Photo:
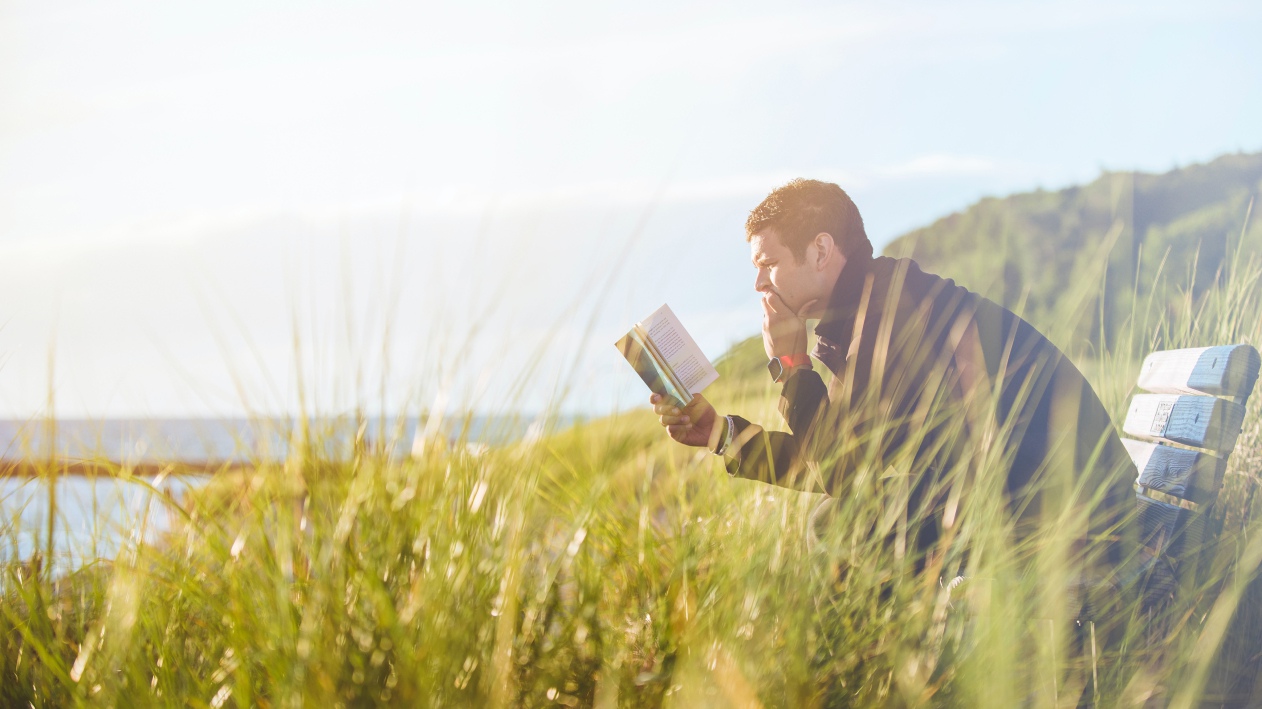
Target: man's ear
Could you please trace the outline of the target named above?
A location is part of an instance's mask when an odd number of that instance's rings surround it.
[[[817,269],[822,269],[832,257],[836,251],[836,245],[832,236],[826,232],[820,232],[814,239],[813,249],[816,260],[815,265]]]

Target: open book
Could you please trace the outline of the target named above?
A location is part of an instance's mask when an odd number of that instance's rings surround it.
[[[663,305],[619,340],[615,345],[651,390],[677,402],[682,406],[691,402],[693,396],[718,378],[718,373],[667,305]]]

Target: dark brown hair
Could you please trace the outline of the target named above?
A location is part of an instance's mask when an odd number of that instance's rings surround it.
[[[745,225],[747,241],[757,234],[773,230],[799,261],[805,256],[807,247],[820,232],[827,233],[832,236],[838,247],[847,258],[871,259],[872,247],[865,231],[861,215],[850,197],[837,184],[798,178],[772,191],[750,214]]]

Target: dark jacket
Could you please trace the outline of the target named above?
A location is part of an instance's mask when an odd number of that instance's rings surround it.
[[[725,463],[732,475],[841,497],[875,477],[903,476],[909,489],[903,498],[921,523],[915,532],[915,549],[930,554],[950,521],[943,516],[952,481],[967,477],[974,491],[1003,497],[1019,537],[1046,527],[1051,519],[1065,529],[1064,509],[1082,510],[1068,521],[1079,549],[1094,548],[1094,564],[1117,565],[1129,552],[1123,539],[1131,504],[1130,486],[1137,474],[1102,403],[1074,364],[1038,331],[1012,312],[946,279],[923,271],[913,260],[882,257],[848,261],[835,284],[825,314],[815,330],[819,341],[812,354],[833,374],[828,384],[816,371],[798,370],[784,384],[779,407],[791,432],[772,432],[735,417],[736,436]],[[980,479],[987,471],[1001,471],[1003,480]]]

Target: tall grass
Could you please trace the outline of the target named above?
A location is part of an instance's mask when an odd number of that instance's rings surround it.
[[[514,443],[477,450],[437,435],[408,459],[389,454],[395,447],[359,440],[349,455],[329,455],[316,430],[297,437],[286,461],[261,463],[176,503],[156,494],[150,504],[167,508],[178,520],[158,544],[130,543],[117,556],[60,577],[32,572],[31,560],[9,564],[0,580],[0,702],[8,706],[363,706],[381,704],[412,706],[1074,706],[1085,700],[1137,706],[1152,698],[1191,707],[1205,697],[1252,691],[1261,627],[1256,579],[1262,546],[1254,508],[1262,446],[1262,419],[1255,396],[1214,517],[1223,541],[1213,550],[1213,574],[1156,634],[1136,630],[1106,657],[1090,627],[1051,617],[1040,605],[1047,577],[1002,574],[1014,555],[1008,521],[997,496],[969,495],[959,543],[1000,552],[973,555],[967,581],[956,588],[943,573],[917,572],[887,540],[889,531],[918,521],[898,518],[897,498],[873,492],[888,470],[856,470],[850,496],[820,515],[822,496],[728,478],[714,455],[670,443],[647,410],[634,410]],[[1262,346],[1262,265],[1240,257],[1203,298],[1139,308],[1117,350],[1078,360],[1116,416],[1131,393],[1139,359],[1150,349],[1241,342]],[[769,423],[778,419],[755,341],[748,341],[719,363],[723,378],[708,395],[718,408]],[[1055,575],[1058,556],[1034,549],[1036,566]]]

